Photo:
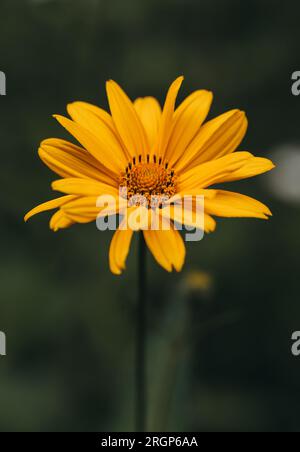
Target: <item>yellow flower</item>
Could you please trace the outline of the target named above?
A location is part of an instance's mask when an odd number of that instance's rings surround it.
[[[197,291],[205,293],[209,292],[212,289],[213,285],[213,278],[209,273],[198,270],[193,270],[195,271],[191,271],[185,276],[184,281],[185,288],[191,291]]]
[[[50,226],[54,231],[68,227],[75,223],[87,223],[95,220],[102,211],[97,205],[98,196],[105,195],[119,200],[119,187],[127,189],[127,199],[142,194],[147,200],[154,195],[172,199],[176,196],[204,196],[205,202],[204,225],[205,232],[211,232],[217,227],[213,216],[230,217],[252,217],[267,219],[271,212],[265,205],[249,197],[240,194],[209,187],[222,183],[248,178],[271,170],[274,166],[270,160],[256,157],[248,152],[234,152],[240,144],[247,130],[247,120],[244,112],[234,109],[204,124],[212,102],[212,93],[204,90],[195,91],[175,109],[176,98],[184,77],[180,77],[170,86],[163,109],[153,97],[139,98],[133,104],[115,81],[107,81],[107,92],[111,115],[100,108],[84,102],[76,102],[68,105],[67,109],[71,119],[60,116],[54,116],[58,121],[80,143],[82,147],[60,139],[49,139],[42,142],[39,151],[39,156],[47,166],[63,178],[51,184],[54,190],[65,194],[61,197],[45,203],[30,211],[25,217],[25,221],[37,213],[54,209],[58,209],[51,219]],[[146,243],[157,262],[168,271],[181,270],[185,260],[185,247],[182,237],[173,223],[168,230],[145,230],[146,219],[141,225]],[[121,224],[115,233],[110,246],[109,258],[111,271],[119,275],[124,269],[134,229],[126,228]],[[166,215],[178,224],[185,222],[175,204]],[[152,209],[162,222],[166,221],[165,205]],[[118,212],[122,207],[122,201],[118,203]],[[133,211],[139,207],[128,207]],[[144,207],[145,212],[151,210]]]

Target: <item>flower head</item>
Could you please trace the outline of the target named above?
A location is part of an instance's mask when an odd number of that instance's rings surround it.
[[[176,108],[176,98],[184,77],[180,77],[170,86],[163,109],[153,97],[139,98],[133,103],[115,81],[107,81],[107,93],[111,114],[91,104],[78,101],[67,106],[71,119],[56,115],[56,119],[79,142],[81,146],[59,139],[49,139],[42,142],[39,151],[39,156],[47,166],[62,178],[52,184],[53,189],[65,195],[36,207],[25,216],[26,221],[33,215],[48,210],[57,209],[50,222],[50,227],[55,231],[68,227],[75,223],[88,223],[102,216],[121,214],[125,207],[136,218],[138,212],[139,222],[130,228],[127,216],[120,223],[111,242],[109,257],[111,271],[119,275],[124,269],[134,230],[142,229],[148,247],[159,264],[168,271],[181,270],[185,260],[185,245],[176,225],[191,226],[176,201],[188,195],[192,200],[187,209],[194,213],[195,207],[192,198],[200,196],[204,198],[204,209],[201,226],[206,232],[213,232],[217,224],[213,217],[252,217],[267,219],[271,212],[265,205],[247,196],[213,187],[217,184],[248,178],[271,170],[274,166],[270,160],[253,156],[250,152],[235,152],[247,131],[247,121],[244,111],[232,110],[216,118],[204,123],[212,102],[212,93],[204,90],[195,91]],[[154,217],[159,227],[149,228],[149,216],[151,212],[151,223]],[[107,198],[106,208],[98,202],[101,195]]]

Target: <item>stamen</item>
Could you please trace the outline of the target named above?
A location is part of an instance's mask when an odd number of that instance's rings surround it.
[[[177,180],[174,169],[170,170],[168,168],[168,163],[163,164],[163,158],[153,155],[151,164],[150,154],[147,154],[145,160],[140,153],[137,159],[135,156],[126,168],[120,179],[120,187],[126,187],[127,198],[130,202],[134,199],[134,204],[140,200],[146,198],[149,208],[151,208],[153,197],[157,198],[157,207],[162,207],[166,201],[176,194],[177,189],[176,184]]]

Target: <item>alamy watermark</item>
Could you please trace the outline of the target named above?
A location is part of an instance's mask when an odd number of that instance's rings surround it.
[[[292,334],[292,338],[291,338],[293,342],[291,349],[292,354],[296,357],[300,356],[300,331],[296,331]]]
[[[0,71],[0,94],[1,96],[5,96],[6,94],[6,76],[4,72]]]
[[[291,89],[293,96],[299,96],[300,94],[300,71],[295,71],[292,75],[291,80],[292,78],[292,82],[293,81]]]
[[[4,332],[0,331],[0,356],[6,356],[6,336]]]
[[[121,187],[117,198],[111,195],[103,195],[98,197],[96,206],[99,211],[96,222],[98,230],[103,231],[109,230],[113,231],[118,230],[130,230],[137,231],[141,230],[162,231],[174,230],[185,231],[185,239],[187,242],[201,241],[204,236],[205,224],[204,199],[203,195],[184,196],[176,195],[171,198],[153,195],[150,198],[142,195],[134,195],[129,198],[126,187]]]

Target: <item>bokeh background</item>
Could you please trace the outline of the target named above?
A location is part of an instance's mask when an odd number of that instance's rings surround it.
[[[271,207],[274,217],[268,223],[257,220],[219,220],[216,232],[199,243],[189,244],[187,262],[183,274],[169,275],[159,268],[149,254],[149,430],[161,431],[300,431],[300,359],[291,355],[291,334],[300,329],[299,273],[300,189],[300,99],[291,95],[291,73],[300,69],[300,2],[269,0],[25,0],[1,0],[0,51],[0,69],[7,74],[7,96],[0,97],[1,188],[0,329],[7,334],[7,357],[0,357],[0,431],[132,431],[134,427],[134,354],[136,282],[136,242],[131,250],[127,272],[119,279],[109,274],[107,253],[111,234],[98,232],[95,225],[79,226],[55,234],[48,229],[49,214],[43,214],[25,225],[22,219],[25,212],[38,203],[53,197],[48,185],[56,177],[37,158],[38,143],[46,137],[68,137],[51,116],[54,112],[64,114],[67,102],[81,99],[107,107],[104,84],[108,78],[117,79],[133,98],[143,95],[156,95],[162,102],[168,86],[178,75],[185,74],[185,83],[180,95],[180,100],[194,89],[205,88],[214,90],[215,98],[211,117],[236,106],[247,111],[250,127],[242,149],[273,158],[278,167],[274,174],[235,184],[233,189],[259,198]]]

